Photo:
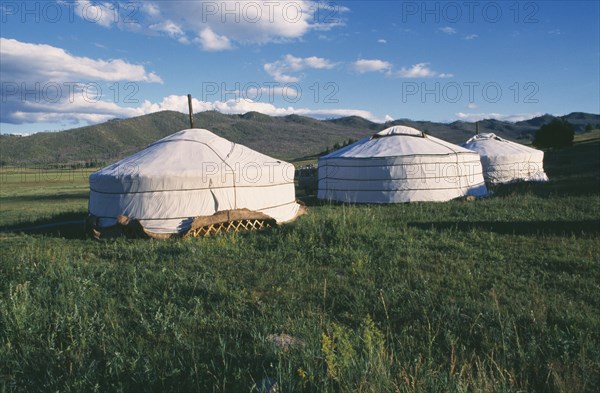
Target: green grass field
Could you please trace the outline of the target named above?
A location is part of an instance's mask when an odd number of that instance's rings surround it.
[[[232,234],[205,239],[92,241],[84,238],[80,223],[87,209],[87,182],[85,172],[36,176],[37,170],[3,168],[0,198],[0,388],[1,392],[88,392],[92,391],[229,392],[262,391],[255,386],[277,382],[280,392],[596,392],[600,390],[600,139],[588,138],[567,149],[547,152],[545,165],[552,182],[498,187],[493,197],[472,202],[422,203],[383,206],[327,204],[305,195],[311,212],[293,223],[267,231]],[[287,334],[296,339],[286,348],[273,344],[273,334]],[[59,221],[67,222],[61,226],[44,226]]]

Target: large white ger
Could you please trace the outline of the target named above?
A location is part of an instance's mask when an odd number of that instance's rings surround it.
[[[428,135],[414,128],[402,126],[393,126],[320,158],[318,164],[318,198],[322,199],[356,203],[391,203],[425,201],[445,201],[464,196],[485,196],[487,192],[482,173],[482,166],[477,153]]]
[[[120,161],[101,169],[89,176],[90,190],[89,213],[96,218],[100,228],[116,225],[118,216],[125,216],[139,221],[145,231],[154,234],[168,234],[183,233],[189,229],[194,218],[212,215],[217,212],[244,209],[265,214],[280,223],[294,219],[300,211],[295,199],[294,166],[220,137],[205,129],[187,129],[171,135]]]
[[[544,152],[536,149],[513,142],[499,137],[492,133],[484,133],[476,135],[463,144],[462,146],[470,150],[476,151],[480,155],[484,173],[484,178],[487,183],[494,184],[507,183],[519,181],[548,181],[548,178],[543,169],[543,162]]]

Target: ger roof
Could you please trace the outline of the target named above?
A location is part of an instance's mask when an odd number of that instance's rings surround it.
[[[468,149],[476,151],[482,156],[490,157],[497,156],[509,156],[513,155],[517,156],[526,155],[543,155],[542,151],[517,143],[499,137],[493,133],[482,133],[474,136],[467,141],[462,146]]]
[[[432,136],[426,134],[414,128],[405,126],[394,126],[383,130],[369,137],[361,139],[355,143],[322,157],[323,159],[336,158],[376,158],[410,156],[437,155],[466,154],[475,154],[474,152]]]

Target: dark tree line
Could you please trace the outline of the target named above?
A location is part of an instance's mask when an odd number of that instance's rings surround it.
[[[574,137],[574,128],[569,122],[563,119],[554,119],[549,123],[542,126],[540,128],[536,133],[533,141],[533,145],[540,148],[556,148],[568,146],[572,144]]]

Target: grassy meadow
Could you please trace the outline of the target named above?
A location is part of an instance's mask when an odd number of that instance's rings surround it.
[[[81,170],[62,173],[4,168],[0,174],[0,392],[138,392],[275,392],[308,392],[598,392],[600,386],[600,141],[598,137],[578,141],[573,147],[546,153],[546,170],[552,182],[544,184],[520,184],[496,188],[490,199],[381,206],[320,203],[310,195],[302,196],[311,211],[295,222],[263,232],[229,234],[206,239],[93,241],[84,238],[81,223],[87,210],[87,175]],[[61,220],[62,226],[47,225]]]

